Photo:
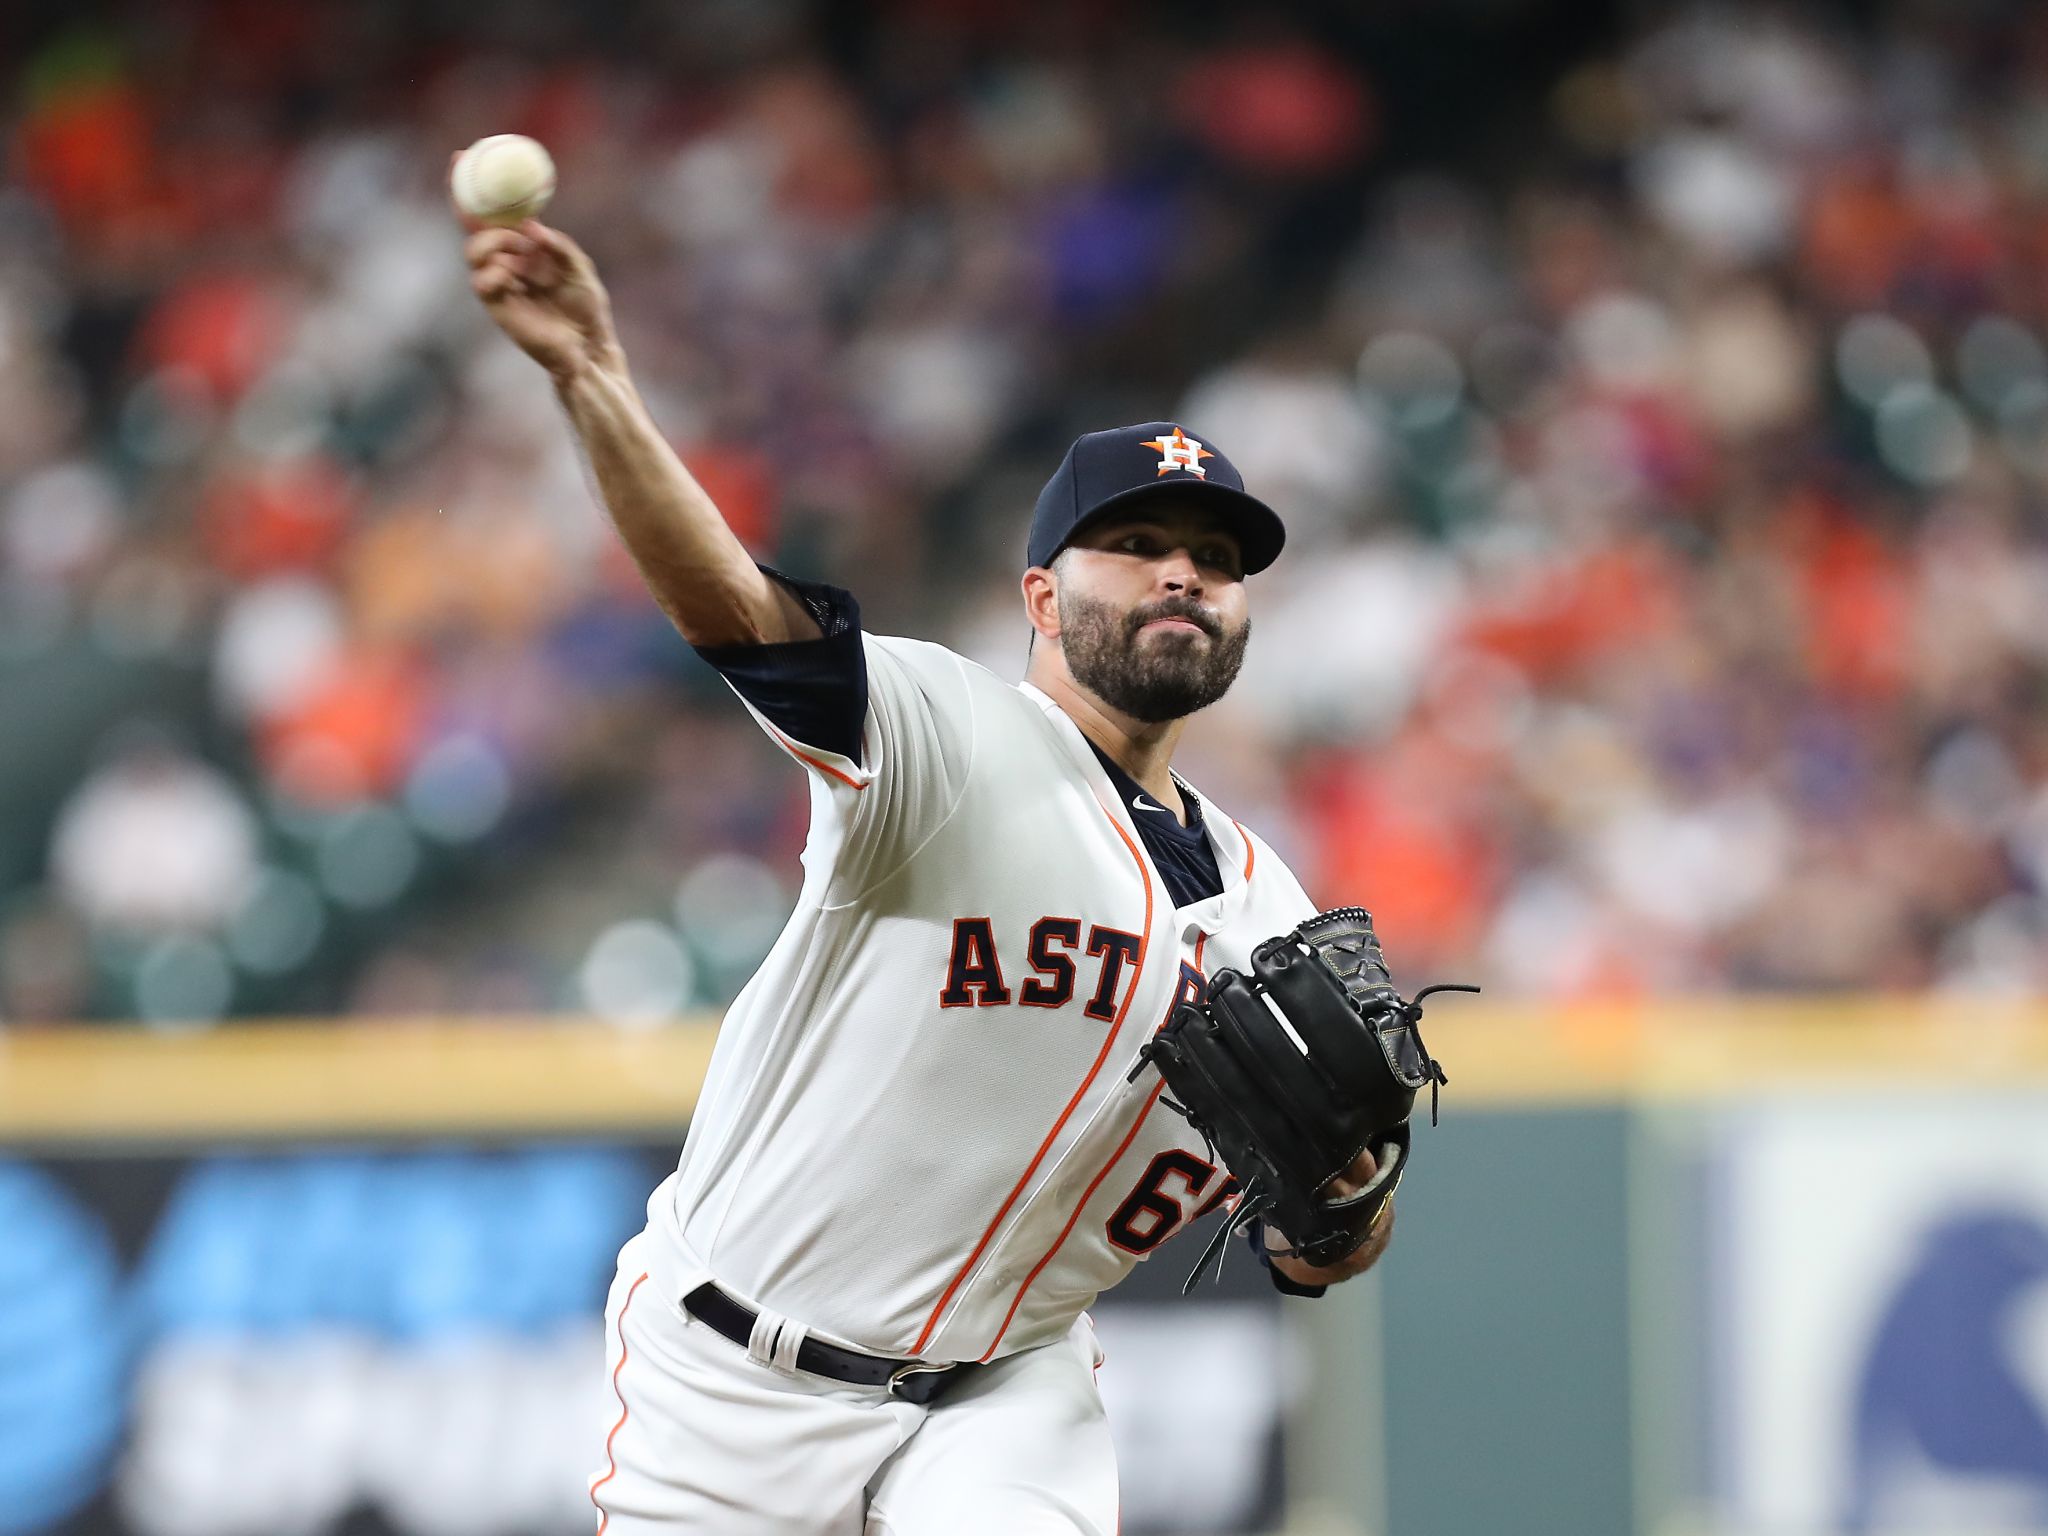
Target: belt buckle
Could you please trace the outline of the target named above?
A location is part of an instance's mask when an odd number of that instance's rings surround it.
[[[912,1361],[901,1366],[891,1372],[886,1383],[886,1391],[891,1397],[900,1396],[903,1384],[908,1378],[922,1374],[944,1374],[956,1368],[954,1363],[936,1365],[924,1362]]]

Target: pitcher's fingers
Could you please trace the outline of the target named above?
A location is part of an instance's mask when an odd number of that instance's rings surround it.
[[[560,287],[572,279],[574,270],[555,251],[536,242],[530,251],[512,253],[509,257],[517,271],[538,289],[551,290]]]
[[[489,302],[526,292],[526,285],[519,275],[503,264],[495,263],[473,271],[470,279],[472,288],[479,298]]]
[[[530,255],[534,249],[532,240],[518,230],[501,227],[484,227],[469,235],[465,242],[465,256],[471,267],[480,267],[494,257],[502,255]]]
[[[527,219],[518,226],[519,231],[560,262],[566,275],[587,276],[594,272],[594,264],[578,244],[566,234],[535,219]]]

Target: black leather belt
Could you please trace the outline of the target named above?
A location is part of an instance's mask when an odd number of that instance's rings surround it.
[[[920,1406],[934,1402],[980,1368],[978,1361],[934,1364],[867,1355],[807,1337],[796,1353],[795,1366],[802,1371],[851,1384],[885,1388],[892,1396]],[[757,1315],[708,1282],[689,1293],[682,1301],[686,1311],[743,1348],[750,1346]]]

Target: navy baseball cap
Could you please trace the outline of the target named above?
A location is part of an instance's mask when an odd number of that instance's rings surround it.
[[[1266,504],[1245,492],[1239,471],[1208,440],[1190,434],[1173,422],[1151,422],[1090,433],[1078,438],[1039,495],[1029,535],[1028,564],[1033,567],[1047,566],[1081,529],[1115,511],[1131,511],[1134,503],[1169,494],[1213,508],[1239,542],[1247,576],[1271,566],[1285,543],[1282,520]]]

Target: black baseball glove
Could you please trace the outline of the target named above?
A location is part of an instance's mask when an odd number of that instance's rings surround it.
[[[1434,1123],[1437,1088],[1448,1080],[1418,1035],[1422,998],[1441,990],[1478,991],[1477,987],[1432,986],[1405,1002],[1393,985],[1367,911],[1348,906],[1324,912],[1254,949],[1250,977],[1230,968],[1216,971],[1199,1002],[1184,1003],[1144,1048],[1133,1078],[1148,1062],[1157,1066],[1172,1097],[1162,1097],[1200,1132],[1240,1182],[1241,1198],[1189,1275],[1184,1291],[1194,1284],[1234,1231],[1263,1216],[1292,1241],[1291,1253],[1318,1267],[1335,1263],[1363,1244],[1407,1168],[1410,1117],[1418,1090],[1429,1084]],[[1324,1189],[1369,1147],[1378,1169],[1368,1186],[1340,1200]]]

